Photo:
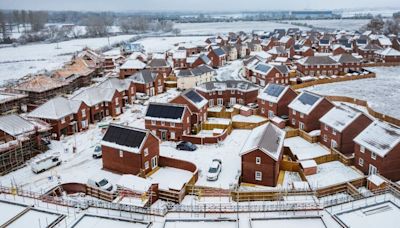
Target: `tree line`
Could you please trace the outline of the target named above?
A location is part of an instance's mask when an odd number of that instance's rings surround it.
[[[383,34],[388,35],[392,34],[397,36],[400,32],[400,12],[397,12],[393,14],[391,18],[384,20],[381,15],[378,15],[372,18],[366,25],[361,28],[362,31],[370,31],[374,33],[375,34]]]

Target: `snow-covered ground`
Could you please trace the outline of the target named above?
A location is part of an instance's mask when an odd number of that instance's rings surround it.
[[[14,47],[6,47],[0,49],[0,84],[7,80],[20,78],[28,74],[37,72],[44,69],[49,70],[53,70],[62,67],[63,63],[70,60],[74,53],[81,50],[86,47],[97,49],[111,44],[127,40],[133,37],[132,35],[121,35],[108,38],[107,37],[101,38],[97,38],[77,39],[58,43],[49,43],[31,44]]]
[[[143,223],[136,223],[128,221],[115,219],[98,217],[90,216],[83,216],[81,220],[73,227],[78,228],[107,228],[111,227],[126,228],[144,228],[148,227],[148,224]]]
[[[29,210],[28,212],[24,214],[15,221],[13,222],[9,225],[7,227],[13,228],[30,227],[34,228],[47,227],[59,217],[59,215],[55,214],[53,214],[41,211],[33,210]]]
[[[272,219],[274,218],[259,220],[252,220],[251,223],[251,227],[254,228],[276,227],[295,228],[299,227],[316,228],[324,228],[326,227],[322,219],[318,217],[314,218],[289,218],[283,219],[285,218]]]
[[[216,80],[218,81],[237,80],[242,80],[243,78],[241,75],[241,73],[243,65],[243,61],[241,60],[234,60],[236,61],[229,62],[224,66],[218,69],[217,68],[217,73]]]
[[[311,25],[318,28],[323,28],[337,30],[335,29],[344,30],[348,30],[352,31],[355,30],[359,30],[363,25],[367,24],[369,20],[365,19],[331,19],[327,20],[298,20],[286,21],[284,22],[291,23],[298,23]]]
[[[297,26],[289,24],[285,24],[269,21],[261,21],[263,22],[256,21],[250,22],[252,21],[240,21],[236,22],[223,22],[201,23],[178,23],[173,27],[180,29],[182,35],[189,34],[198,35],[205,34],[209,35],[214,34],[225,34],[231,32],[236,32],[243,31],[249,33],[255,30],[273,31],[275,29],[302,28],[300,29],[305,30],[310,30],[307,27]]]
[[[166,221],[164,228],[185,228],[189,227],[194,228],[201,228],[205,227],[210,228],[234,228],[238,227],[237,222],[235,221],[206,221],[202,220],[194,221],[185,221],[181,220],[179,221]]]
[[[139,43],[143,45],[147,53],[157,52],[155,53],[165,52],[171,49],[172,49],[176,48],[176,44],[181,43],[183,43],[204,44],[204,43],[207,38],[207,36],[192,36],[184,37],[186,36],[183,36],[179,37],[154,37],[144,38],[137,41],[134,43]]]
[[[314,189],[322,188],[333,185],[343,183],[364,177],[361,173],[352,168],[345,165],[338,161],[331,161],[333,162],[324,163],[317,166],[317,173],[313,175],[306,176],[307,179],[311,187]]]
[[[224,141],[219,144],[213,145],[198,145],[198,149],[193,152],[175,150],[176,143],[172,142],[162,142],[160,149],[160,153],[162,156],[166,156],[184,160],[194,163],[199,170],[199,178],[196,185],[214,187],[228,189],[238,182],[238,177],[241,165],[241,158],[239,154],[251,131],[249,130],[233,130],[231,134]],[[217,158],[222,160],[222,170],[217,181],[207,181],[206,175],[212,160]]]
[[[294,137],[286,139],[284,143],[285,147],[289,147],[294,155],[296,155],[299,160],[306,160],[318,157],[329,154],[328,150],[317,143],[311,143],[307,141],[301,137]]]
[[[400,106],[398,103],[398,97],[400,94],[400,67],[376,67],[367,69],[376,73],[376,78],[350,81],[327,84],[310,87],[305,89],[324,95],[339,95],[352,97],[368,101],[369,105],[375,110],[394,117],[396,118],[400,118]]]
[[[26,208],[22,206],[0,201],[0,225],[4,224],[5,223],[20,213]]]

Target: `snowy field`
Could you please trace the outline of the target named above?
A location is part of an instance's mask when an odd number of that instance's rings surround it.
[[[376,111],[392,116],[396,118],[400,118],[400,106],[398,102],[398,97],[400,93],[400,67],[376,67],[367,69],[376,73],[376,78],[341,82],[321,85],[305,88],[308,90],[325,95],[339,95],[352,97],[360,99],[367,100],[370,106]]]
[[[8,221],[20,213],[24,210],[25,210],[25,207],[18,205],[0,201],[0,226]]]
[[[199,178],[196,185],[214,187],[228,189],[237,183],[241,165],[241,158],[239,154],[251,131],[249,130],[233,130],[231,134],[224,141],[219,144],[213,145],[198,145],[198,149],[193,152],[175,150],[176,143],[172,142],[162,142],[160,149],[160,153],[162,156],[166,156],[184,160],[194,163],[199,170]],[[206,175],[209,167],[213,159],[222,159],[222,170],[217,181],[207,181]]]
[[[133,222],[125,220],[121,220],[109,218],[90,216],[85,215],[72,227],[77,228],[108,228],[112,227],[125,228],[144,228],[148,227],[148,224],[142,223]]]
[[[311,143],[307,141],[301,137],[293,137],[291,138],[285,139],[284,144],[285,147],[289,147],[291,150],[293,154],[297,156],[298,160],[306,160],[318,157],[329,154],[328,150],[317,143]]]
[[[231,32],[236,32],[243,31],[249,33],[255,30],[273,31],[275,29],[302,28],[300,29],[305,30],[311,30],[306,27],[297,26],[289,24],[285,24],[269,21],[258,22],[256,21],[251,22],[243,21],[236,22],[223,22],[201,23],[181,23],[175,24],[175,28],[181,29],[181,34],[204,35],[221,34],[225,34]]]
[[[59,215],[31,209],[27,212],[25,213],[15,221],[13,222],[8,226],[6,227],[12,228],[16,228],[27,227],[36,228],[47,227],[59,217]]]
[[[134,43],[139,43],[143,45],[147,53],[151,53],[154,52],[159,53],[168,51],[177,47],[176,44],[181,43],[203,44],[204,44],[206,39],[207,39],[207,36],[190,36],[186,37],[182,36],[183,37],[154,37],[144,38],[137,41]]]
[[[363,175],[350,167],[347,166],[338,161],[331,161],[333,162],[324,163],[317,166],[317,173],[313,175],[306,176],[307,179],[311,187],[314,189],[322,188],[337,184],[343,183],[357,179],[363,177]]]
[[[280,227],[289,228],[296,228],[300,227],[315,228],[326,228],[326,227],[322,219],[318,217],[302,218],[297,218],[294,217],[290,218],[274,218],[258,220],[252,220],[251,223],[251,227],[254,228],[267,228],[265,227],[274,228],[282,228]]]
[[[323,28],[337,30],[335,29],[344,30],[350,30],[348,31],[358,30],[364,25],[368,23],[369,20],[363,19],[357,20],[359,19],[331,19],[327,20],[302,20],[284,21],[290,24],[291,23],[299,23],[311,25],[318,28]]]
[[[49,70],[53,70],[62,67],[65,62],[69,61],[74,53],[81,50],[86,47],[96,49],[109,45],[108,40],[105,36],[104,38],[98,38],[78,39],[57,43],[52,43],[46,44],[46,43],[23,45],[15,47],[6,47],[0,49],[0,84],[7,80],[20,78],[30,73],[36,73],[36,72],[44,69]],[[123,35],[119,36],[110,37],[110,44],[128,40],[134,36],[131,35]]]
[[[197,220],[199,221],[193,220],[187,221],[183,220],[175,221],[168,221],[168,219],[165,223],[164,228],[185,228],[189,227],[194,228],[201,228],[205,227],[210,228],[234,228],[238,227],[237,222],[233,221],[215,221]]]

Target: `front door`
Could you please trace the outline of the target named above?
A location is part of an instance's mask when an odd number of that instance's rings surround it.
[[[304,123],[300,122],[299,123],[299,128],[300,130],[304,130]]]
[[[331,148],[337,148],[337,142],[335,140],[331,140]]]
[[[165,141],[167,138],[167,132],[165,131],[161,131],[161,140]]]
[[[219,106],[223,106],[223,102],[224,103],[222,98],[217,98],[217,105]]]
[[[170,137],[172,140],[175,139],[175,132],[171,131],[170,133]]]
[[[369,175],[372,175],[377,173],[377,168],[374,166],[370,164],[369,167]]]
[[[152,169],[155,169],[158,165],[158,161],[157,156],[154,156],[151,160],[151,165]]]
[[[231,97],[230,99],[230,103],[231,105],[235,105],[236,103],[236,98],[235,97]]]
[[[214,101],[215,100],[211,99],[209,101],[209,107],[213,107],[214,105]]]

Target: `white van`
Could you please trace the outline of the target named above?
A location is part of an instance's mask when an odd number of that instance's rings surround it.
[[[106,178],[89,178],[87,184],[88,185],[95,188],[99,188],[99,189],[111,192],[115,191],[116,187],[111,184]]]
[[[60,160],[59,156],[51,155],[52,156],[47,156],[36,160],[31,163],[31,168],[34,173],[38,173],[43,172],[53,167],[58,166],[61,164],[61,160]]]

